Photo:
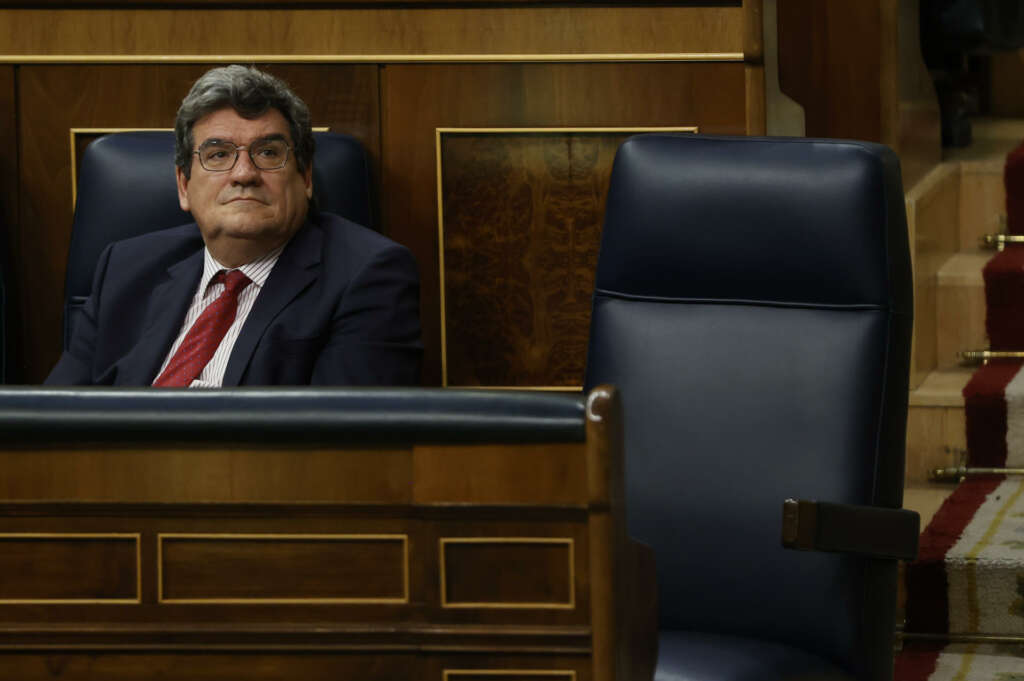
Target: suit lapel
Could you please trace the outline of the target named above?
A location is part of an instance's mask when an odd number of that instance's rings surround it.
[[[194,254],[170,267],[167,271],[168,277],[154,289],[150,297],[141,335],[135,346],[123,359],[116,383],[127,385],[148,385],[154,380],[161,365],[180,330],[202,273],[204,251],[200,250]]]
[[[222,383],[224,387],[238,386],[255,350],[270,323],[279,313],[319,276],[319,270],[323,236],[319,227],[307,222],[283,251],[258,296],[242,328],[231,354]]]

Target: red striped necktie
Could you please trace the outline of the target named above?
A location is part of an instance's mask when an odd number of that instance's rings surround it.
[[[218,298],[206,307],[190,329],[162,374],[154,381],[153,386],[160,387],[188,387],[210,361],[235,319],[237,308],[238,297],[242,290],[252,282],[245,274],[237,269],[227,273],[220,271],[211,280],[211,285],[224,281],[225,288]]]

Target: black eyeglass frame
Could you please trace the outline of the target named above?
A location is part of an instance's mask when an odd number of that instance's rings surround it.
[[[240,151],[244,150],[248,153],[250,160],[255,168],[264,171],[276,171],[285,167],[294,149],[293,145],[285,144],[285,152],[283,160],[280,165],[269,168],[262,167],[256,160],[252,152],[252,147],[263,143],[274,142],[285,142],[281,138],[273,137],[256,140],[247,145],[236,145],[232,142],[225,140],[207,140],[191,153],[198,156],[201,167],[208,172],[229,172],[234,168],[238,160]],[[205,165],[201,152],[206,146],[214,143],[221,145],[230,145],[235,152],[230,166],[226,168],[212,169]]]

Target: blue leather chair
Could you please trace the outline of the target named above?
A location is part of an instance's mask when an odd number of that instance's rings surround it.
[[[633,137],[622,145],[614,163],[596,279],[585,386],[612,383],[620,389],[623,402],[629,535],[652,546],[657,564],[659,625],[658,680],[773,681],[779,679],[891,679],[898,561],[916,554],[918,514],[901,510],[912,309],[911,270],[898,159],[888,148],[867,143],[821,140],[734,138],[657,134]]]
[[[111,242],[189,222],[193,219],[179,208],[174,171],[174,137],[171,131],[148,131],[106,135],[92,142],[84,153],[80,168],[65,285],[64,349],[68,347],[76,317],[90,292],[95,266],[101,251]],[[359,141],[347,134],[315,132],[316,146],[313,168],[314,204],[319,210],[335,213],[368,227],[374,227],[371,207],[369,167],[365,151]]]

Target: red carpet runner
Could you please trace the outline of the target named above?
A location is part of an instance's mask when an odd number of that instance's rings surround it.
[[[1024,636],[1024,476],[975,476],[960,484],[922,533],[918,560],[906,568],[906,632],[932,634],[978,634]],[[994,361],[978,369],[964,389],[968,465],[984,467],[1024,467],[1024,372],[1020,361]],[[1024,644],[907,642],[896,660],[895,681],[1024,681]],[[983,271],[987,311],[986,328],[991,350],[1024,350],[1024,246],[1009,246],[990,260]],[[1024,234],[1024,144],[1008,155],[1005,174],[1007,194],[1007,222],[1009,234]]]

